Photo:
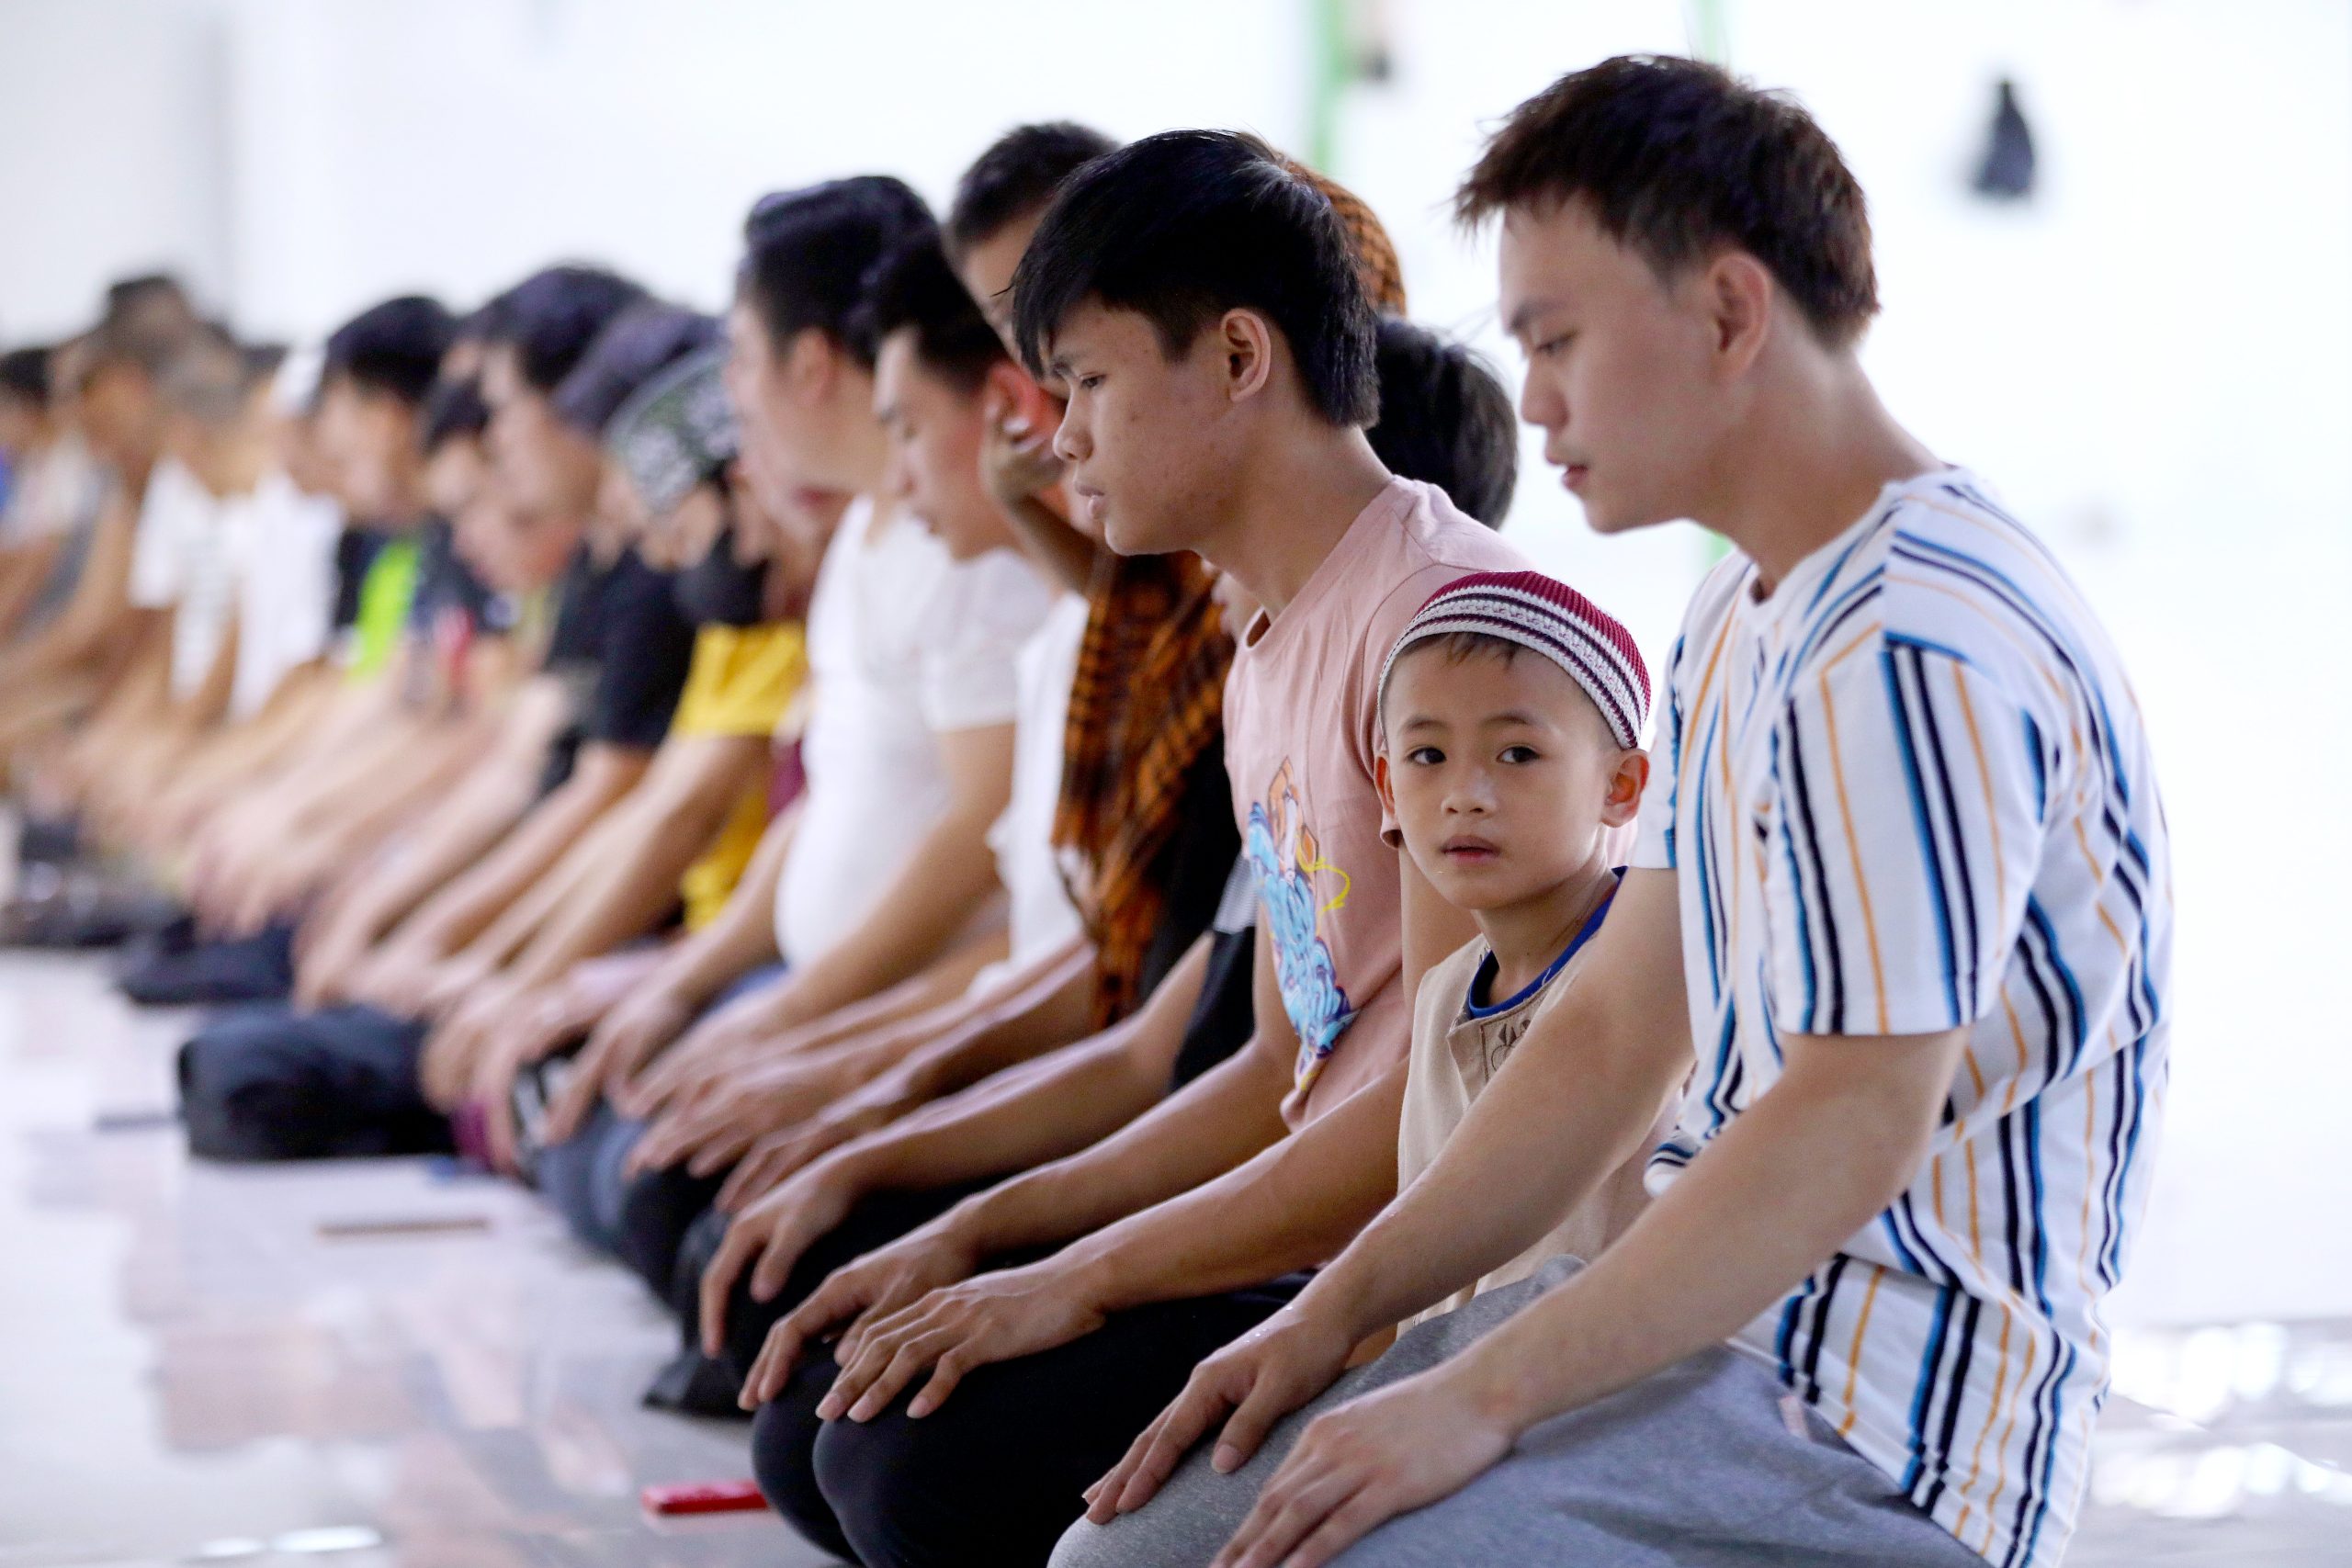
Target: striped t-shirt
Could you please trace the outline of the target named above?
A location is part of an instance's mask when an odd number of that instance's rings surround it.
[[[2172,920],[2168,843],[2140,715],[2112,648],[2058,565],[1966,472],[1945,470],[1888,487],[1868,514],[1759,599],[1757,567],[1735,555],[1698,592],[1670,660],[1669,698],[1634,863],[1676,871],[1696,1066],[1674,1134],[1653,1156],[1649,1184],[1659,1191],[1779,1077],[1781,1033],[1875,1036],[1971,1031],[1929,1160],[1902,1198],[1737,1338],[1958,1540],[1998,1564],[2054,1564],[2072,1529],[2111,1350],[2098,1304],[2120,1274],[2143,1202],[2166,1079]]]

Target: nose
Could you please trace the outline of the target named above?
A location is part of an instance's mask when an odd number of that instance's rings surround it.
[[[1566,423],[1566,409],[1565,398],[1537,368],[1531,368],[1523,381],[1520,403],[1520,414],[1524,422],[1555,434]]]
[[[1483,816],[1490,813],[1495,805],[1496,794],[1491,778],[1486,769],[1474,767],[1461,770],[1450,780],[1442,801],[1448,815]]]
[[[1054,454],[1065,463],[1073,464],[1083,461],[1091,452],[1091,437],[1079,412],[1077,399],[1073,398],[1065,407],[1051,444]]]

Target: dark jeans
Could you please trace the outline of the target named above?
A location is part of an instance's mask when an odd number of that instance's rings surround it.
[[[690,1226],[711,1207],[725,1177],[694,1178],[681,1167],[628,1176],[624,1169],[627,1157],[645,1131],[645,1123],[621,1115],[601,1101],[586,1124],[571,1140],[538,1150],[534,1173],[540,1190],[563,1215],[582,1245],[621,1258],[660,1298],[670,1299],[680,1252]],[[779,981],[784,966],[766,964],[747,973],[720,992],[704,1010],[702,1017],[741,996]]]
[[[447,1152],[453,1147],[448,1122],[423,1099],[417,1071],[427,1026],[360,1005],[302,1013],[278,1005],[232,1011],[211,1022],[181,1047],[177,1065],[181,1100],[191,1152],[201,1157],[237,1161],[343,1157]]]
[[[203,942],[173,942],[169,932],[135,956],[123,972],[119,984],[129,1000],[142,1006],[224,1005],[283,1001],[292,993],[295,978],[293,949],[297,927],[287,921],[277,921],[244,938]]]
[[[761,1409],[753,1426],[753,1469],[765,1495],[811,1542],[875,1568],[1042,1566],[1062,1534],[1083,1512],[1082,1491],[1114,1465],[1143,1428],[1174,1398],[1199,1362],[1282,1308],[1305,1286],[1295,1275],[1251,1290],[1124,1311],[1091,1335],[1050,1351],[973,1371],[940,1408],[918,1421],[905,1416],[904,1399],[869,1423],[819,1422],[814,1412],[838,1371],[827,1351],[804,1360],[780,1396]]]

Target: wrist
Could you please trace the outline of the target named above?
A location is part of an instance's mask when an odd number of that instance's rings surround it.
[[[1544,1416],[1532,1399],[1538,1381],[1528,1376],[1526,1365],[1494,1352],[1492,1334],[1443,1364],[1435,1373],[1453,1384],[1457,1394],[1480,1422],[1513,1439]]]

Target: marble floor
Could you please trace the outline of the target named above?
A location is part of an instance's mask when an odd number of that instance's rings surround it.
[[[766,1515],[660,1523],[638,1506],[645,1484],[746,1476],[742,1427],[644,1412],[636,1397],[670,1347],[672,1330],[632,1279],[580,1253],[528,1194],[417,1160],[231,1170],[191,1164],[169,1119],[168,1061],[186,1018],[133,1012],[112,997],[101,961],[0,953],[0,1566],[220,1563],[245,1568],[718,1568],[738,1563],[788,1568],[822,1561]],[[2328,1318],[2127,1328],[2119,1335],[2118,1396],[2109,1407],[2072,1567],[2352,1564],[2352,1295]],[[2301,1230],[2346,1247],[2341,1216]],[[436,1223],[440,1229],[349,1233],[385,1221]]]

